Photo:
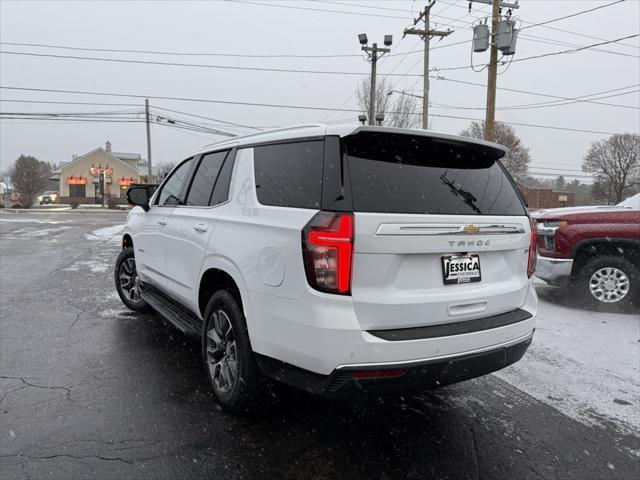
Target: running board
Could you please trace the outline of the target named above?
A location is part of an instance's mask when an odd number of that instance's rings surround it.
[[[153,309],[184,334],[191,336],[201,336],[201,327],[202,321],[187,308],[171,299],[152,285],[145,284],[140,286],[140,292],[141,298],[147,302]]]

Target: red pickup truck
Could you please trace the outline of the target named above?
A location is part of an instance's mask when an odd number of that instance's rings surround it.
[[[640,210],[621,207],[576,207],[553,209],[535,212],[531,215],[538,221],[538,250],[536,276],[552,285],[564,286],[569,285],[578,289],[577,293],[589,303],[625,305],[640,301]]]

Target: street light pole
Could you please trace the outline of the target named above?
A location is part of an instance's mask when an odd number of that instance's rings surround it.
[[[373,43],[371,48],[367,46],[368,43],[367,34],[359,34],[358,37],[359,41],[362,46],[361,49],[367,53],[371,61],[371,73],[369,99],[368,124],[372,126],[375,125],[376,119],[376,86],[377,64],[377,60],[383,55],[390,52],[390,48],[380,48],[377,43]],[[384,43],[385,47],[390,47],[392,44],[392,35],[384,35]]]
[[[373,43],[371,50],[371,67],[370,90],[369,111],[368,115],[369,125],[375,125],[374,120],[375,115],[376,91],[376,82],[377,56],[378,52],[377,43]]]

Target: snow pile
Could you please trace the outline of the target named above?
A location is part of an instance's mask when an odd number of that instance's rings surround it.
[[[496,373],[498,377],[543,402],[553,406],[569,417],[590,425],[603,425],[611,422],[623,431],[639,434],[640,388],[640,320],[637,314],[625,314],[605,313],[583,309],[577,300],[568,300],[572,293],[567,290],[536,284],[540,299],[534,342],[521,361],[510,367]]]
[[[618,206],[629,207],[635,209],[640,209],[640,193],[638,193],[633,196],[629,197],[617,205]]]
[[[90,233],[84,235],[85,239],[92,241],[106,241],[110,243],[120,243],[124,228],[124,224],[119,224],[111,226],[102,228],[95,230]]]

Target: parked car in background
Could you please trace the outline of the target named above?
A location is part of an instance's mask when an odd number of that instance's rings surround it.
[[[261,374],[318,394],[337,395],[371,389],[410,391],[448,384],[483,375],[518,361],[530,345],[534,330],[537,299],[532,280],[535,258],[535,230],[514,182],[498,160],[506,154],[503,146],[478,140],[425,131],[377,127],[313,125],[260,133],[217,144],[180,162],[151,197],[146,187],[129,188],[128,199],[133,205],[125,227],[122,250],[115,267],[116,286],[121,300],[132,310],[154,309],[184,332],[201,337],[205,369],[216,400],[227,409],[240,410],[252,400]]]
[[[50,204],[57,204],[59,201],[59,192],[55,191],[45,191],[43,194],[37,197],[39,204],[39,205]]]
[[[538,222],[538,251],[536,275],[551,285],[562,286],[571,286],[577,289],[577,294],[587,302],[605,305],[625,305],[640,300],[640,210],[621,206],[594,206],[543,210],[532,214]]]

